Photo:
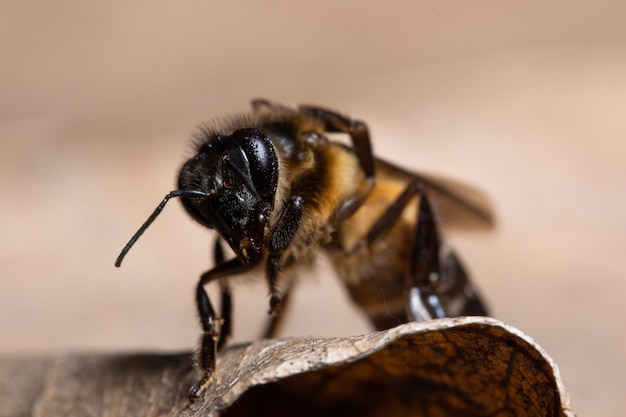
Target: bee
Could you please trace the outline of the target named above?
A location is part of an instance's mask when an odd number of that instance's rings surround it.
[[[196,302],[203,333],[200,346],[198,363],[204,375],[189,391],[190,400],[197,398],[208,385],[215,370],[217,353],[231,333],[232,302],[229,278],[255,270],[261,270],[268,285],[270,318],[264,336],[273,337],[280,323],[298,268],[312,264],[319,252],[326,252],[354,302],[362,309],[377,329],[386,329],[406,322],[464,315],[487,315],[486,307],[455,252],[443,242],[439,229],[439,216],[451,225],[490,227],[494,221],[486,198],[473,188],[456,182],[410,172],[373,156],[369,132],[365,123],[328,109],[314,106],[286,107],[260,99],[252,101],[253,111],[201,127],[195,137],[195,155],[184,164],[179,172],[177,189],[167,195],[122,250],[115,263],[118,268],[130,249],[172,198],[179,198],[187,212],[200,224],[218,232],[214,253],[215,266],[201,276],[196,288]],[[221,292],[221,310],[219,316],[205,290],[205,285],[218,281]],[[226,261],[220,239],[226,242],[236,256]],[[328,137],[337,134],[346,134],[351,145]],[[438,203],[439,211],[435,212],[434,203]]]

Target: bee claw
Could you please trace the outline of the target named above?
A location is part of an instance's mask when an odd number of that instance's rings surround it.
[[[282,299],[280,295],[276,293],[273,293],[270,298],[270,307],[269,314],[273,316],[275,316],[280,312]]]
[[[204,391],[208,386],[212,379],[215,373],[205,373],[202,379],[191,387],[188,393],[188,399],[193,402],[202,396]]]

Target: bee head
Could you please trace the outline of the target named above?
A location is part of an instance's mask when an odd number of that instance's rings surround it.
[[[197,192],[197,195],[183,196],[182,201],[185,208],[192,217],[204,226],[217,230],[228,243],[242,261],[247,262],[260,256],[264,247],[264,236],[269,214],[272,208],[278,181],[278,159],[274,147],[269,139],[258,129],[247,128],[238,130],[227,136],[215,135],[199,146],[197,154],[185,163],[179,174],[178,183],[179,191]]]

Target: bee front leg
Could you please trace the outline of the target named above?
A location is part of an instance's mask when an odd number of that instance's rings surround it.
[[[201,280],[198,285],[196,291],[196,300],[203,331],[200,348],[199,357],[199,365],[203,372],[202,379],[191,388],[188,395],[191,402],[199,397],[210,381],[215,371],[216,366],[217,348],[218,342],[220,335],[219,322],[220,320],[215,313],[210,300],[204,288]]]
[[[203,332],[199,355],[199,365],[203,372],[202,379],[190,389],[188,396],[191,401],[197,399],[208,385],[216,369],[216,360],[218,347],[220,344],[223,319],[218,317],[206,292],[204,286],[214,280],[228,276],[241,273],[251,269],[258,264],[258,261],[246,264],[242,263],[237,257],[216,266],[202,275],[196,289],[196,302],[199,316]],[[224,300],[224,292],[222,298]],[[229,294],[226,298],[230,298]]]
[[[304,199],[300,196],[292,196],[283,210],[280,216],[279,220],[272,233],[269,245],[269,254],[266,267],[266,272],[270,293],[270,313],[273,317],[279,314],[282,299],[278,287],[277,279],[280,272],[285,266],[285,252],[294,239],[301,223],[304,206]]]

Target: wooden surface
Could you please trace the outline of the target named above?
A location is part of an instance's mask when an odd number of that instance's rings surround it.
[[[369,123],[376,153],[407,168],[442,174],[477,185],[491,196],[499,221],[494,234],[449,236],[490,304],[495,316],[529,333],[554,357],[571,392],[573,405],[581,415],[604,417],[622,415],[626,388],[625,305],[626,184],[626,4],[614,0],[557,2],[531,1],[505,4],[494,0],[458,3],[427,2],[323,1],[303,4],[284,1],[174,2],[114,1],[98,3],[69,0],[51,3],[0,0],[0,266],[0,354],[53,355],[75,352],[175,352],[195,350],[200,331],[193,302],[197,277],[208,268],[211,234],[194,224],[173,201],[117,271],[112,264],[122,246],[174,184],[176,172],[190,152],[189,135],[200,121],[247,109],[250,98],[260,96],[291,104],[304,102],[330,106]],[[319,268],[303,274],[282,336],[354,336],[370,330],[322,257]],[[250,279],[235,287],[235,341],[256,340],[267,316],[267,289]]]

